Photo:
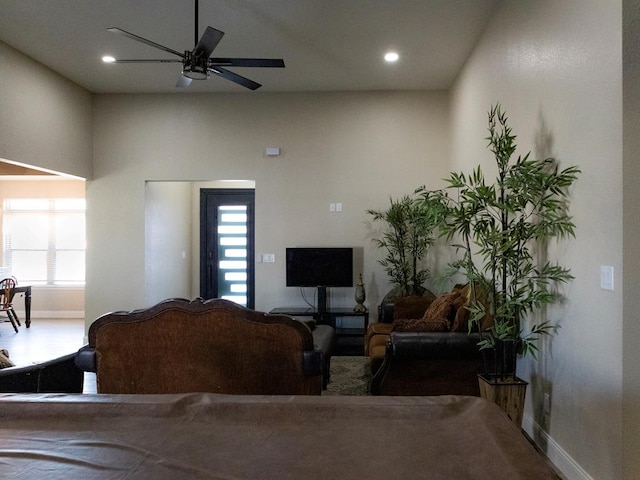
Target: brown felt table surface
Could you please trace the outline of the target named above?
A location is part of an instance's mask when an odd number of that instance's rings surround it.
[[[178,478],[234,480],[255,479],[356,479],[360,480],[391,479],[556,479],[555,474],[522,434],[497,407],[479,398],[446,396],[439,397],[239,396],[194,393],[174,395],[104,395],[0,394],[0,478],[28,479],[76,478],[80,479],[125,478],[174,479]]]

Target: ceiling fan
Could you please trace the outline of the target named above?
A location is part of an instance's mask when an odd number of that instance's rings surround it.
[[[225,33],[209,26],[198,40],[198,0],[195,0],[195,22],[194,40],[195,48],[191,51],[186,50],[182,53],[116,27],[107,28],[109,32],[116,33],[137,41],[180,57],[179,59],[116,59],[104,60],[110,63],[182,63],[182,71],[176,87],[187,87],[194,80],[203,80],[208,78],[210,73],[215,74],[249,89],[254,90],[260,88],[261,84],[228,70],[224,67],[269,67],[284,68],[284,61],[280,59],[238,58],[225,58],[209,57]]]

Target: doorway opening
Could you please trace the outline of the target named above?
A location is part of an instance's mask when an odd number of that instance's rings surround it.
[[[255,191],[251,189],[212,189],[206,188],[200,190],[200,296],[204,298],[225,298],[251,309],[255,308],[255,271],[253,259],[255,258],[255,244],[254,233]]]

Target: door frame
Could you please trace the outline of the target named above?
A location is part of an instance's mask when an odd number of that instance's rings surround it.
[[[200,188],[200,296],[206,299],[217,295],[217,268],[218,264],[217,223],[217,207],[223,205],[239,204],[247,206],[247,308],[255,309],[255,189],[249,188],[230,189],[226,188]]]

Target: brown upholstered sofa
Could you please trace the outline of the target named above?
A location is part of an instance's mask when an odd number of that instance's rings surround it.
[[[444,394],[479,395],[476,376],[483,368],[482,355],[478,348],[479,334],[468,334],[469,311],[466,307],[469,303],[469,286],[457,284],[452,291],[436,297],[428,291],[422,297],[404,297],[396,298],[393,305],[393,320],[389,323],[379,322],[370,325],[365,338],[365,354],[369,356],[373,377],[371,389],[373,395],[440,395]],[[481,330],[487,330],[493,324],[488,314],[482,321]]]
[[[76,354],[76,364],[84,370],[96,372],[97,393],[171,393],[202,392],[240,394],[321,394],[323,386],[323,369],[328,368],[334,334],[331,327],[309,325],[287,316],[266,314],[244,308],[232,302],[220,299],[202,300],[169,299],[149,309],[106,314],[94,321],[89,330],[89,343]]]

